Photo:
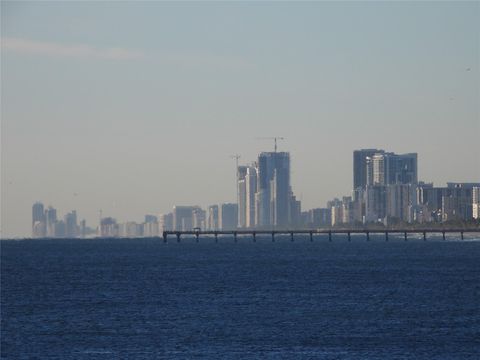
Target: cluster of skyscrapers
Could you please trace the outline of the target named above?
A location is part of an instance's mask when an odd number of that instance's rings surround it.
[[[397,154],[378,149],[363,149],[354,151],[353,158],[353,189],[352,196],[334,200],[328,204],[331,209],[331,225],[344,224],[362,224],[379,222],[388,225],[399,223],[422,223],[433,222],[466,221],[474,218],[479,219],[479,191],[480,183],[447,183],[447,187],[434,187],[433,183],[418,182],[418,166],[417,153]]]
[[[197,206],[174,206],[172,213],[160,215],[159,224],[160,232],[165,230],[186,231],[194,229],[209,230],[232,230],[240,228],[276,229],[297,227],[300,225],[301,211],[300,203],[293,194],[290,183],[290,154],[286,152],[278,152],[262,152],[256,161],[249,165],[242,165],[237,168],[237,193],[238,203],[228,203],[211,205],[204,210]]]
[[[83,237],[93,233],[102,237],[157,237],[164,231],[257,229],[306,229],[335,226],[362,226],[374,224],[389,226],[401,223],[462,222],[480,218],[480,183],[447,183],[447,187],[434,187],[433,183],[418,182],[418,162],[416,153],[397,154],[379,149],[362,149],[353,152],[353,187],[351,195],[327,201],[326,207],[302,211],[301,204],[292,191],[290,180],[290,154],[286,152],[262,152],[256,161],[248,165],[238,166],[236,179],[237,203],[227,203],[211,205],[204,209],[199,206],[174,206],[172,213],[157,215],[146,215],[143,223],[130,222],[118,223],[111,217],[101,218],[96,232],[88,228],[83,219],[78,226],[76,211],[66,214],[63,220],[58,220],[56,210],[49,206],[46,210],[41,203],[34,203],[32,214],[32,236],[37,237]]]
[[[75,210],[68,213],[61,219],[57,219],[57,210],[51,206],[47,208],[40,202],[36,202],[32,208],[32,236],[36,238],[50,237],[52,238],[57,237],[61,238],[65,237],[67,238],[84,237],[90,234],[92,230],[86,226],[86,220],[77,221],[77,214]]]

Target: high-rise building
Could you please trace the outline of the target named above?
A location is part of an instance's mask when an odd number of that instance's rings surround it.
[[[329,207],[331,214],[330,213],[331,226],[335,226],[341,224],[343,220],[342,205],[342,201],[336,198],[326,203],[328,209]]]
[[[478,186],[476,186],[472,188],[472,217],[475,219],[480,219],[480,187]]]
[[[78,236],[79,231],[77,221],[77,215],[75,210],[71,211],[73,212],[68,213],[64,216],[65,230],[65,236],[69,238],[74,238]]]
[[[360,150],[355,150],[353,153],[353,189],[361,188],[365,188],[367,184],[367,158],[371,158],[373,155],[378,154],[384,153],[384,150],[374,149],[364,149]]]
[[[360,224],[358,223],[363,223],[365,218],[365,188],[357,188],[353,190],[352,195],[352,212],[353,210],[352,221],[355,223]]]
[[[85,219],[82,219],[80,222],[79,229],[80,227],[80,236],[81,238],[85,238],[87,234],[87,224]]]
[[[64,221],[62,220],[60,220],[56,222],[54,226],[55,228],[54,233],[54,237],[59,238],[63,238],[67,237],[66,230],[66,225]]]
[[[173,213],[169,213],[167,214],[161,214],[159,217],[159,232],[169,231],[173,231]]]
[[[255,219],[256,213],[255,195],[257,192],[257,168],[256,164],[248,167],[247,172],[245,177],[246,197],[246,203],[245,208],[246,216],[245,222],[247,228],[251,228],[255,227],[256,223]]]
[[[418,157],[417,153],[409,153],[407,154],[395,155],[392,167],[389,173],[389,184],[418,184]]]
[[[237,180],[238,202],[238,228],[242,228],[246,227],[246,217],[247,217],[246,213],[247,205],[247,193],[246,178],[248,166],[239,166],[237,170],[238,177]]]
[[[353,223],[354,212],[354,208],[353,204],[352,197],[348,196],[346,196],[342,198],[342,208],[341,212],[342,216],[342,223],[345,224],[349,224]]]
[[[301,201],[297,199],[295,195],[293,195],[293,193],[290,189],[289,210],[289,226],[292,228],[299,228],[302,224],[302,220]]]
[[[218,213],[219,225],[220,230],[235,230],[237,227],[238,212],[238,208],[237,204],[229,203],[225,203],[218,206],[219,211]]]
[[[46,225],[44,207],[43,203],[40,202],[36,202],[32,207],[32,237],[37,238],[41,238],[46,236]]]
[[[434,220],[439,222],[444,221],[467,220],[473,218],[473,189],[476,187],[480,187],[480,183],[447,183],[447,187],[419,186],[417,190],[418,192],[418,199],[419,205],[424,205]]]
[[[200,208],[197,206],[174,206],[173,211],[173,227],[175,231],[191,231],[193,228],[193,214],[194,210]]]
[[[143,225],[143,236],[150,237],[154,237],[159,235],[159,226],[158,217],[154,215],[145,215],[145,217]]]
[[[469,220],[473,218],[473,213],[474,189],[480,187],[480,183],[447,183],[447,194],[442,197],[442,221],[459,220]]]
[[[143,236],[142,232],[143,228],[142,224],[139,224],[133,221],[127,221],[127,222],[120,224],[118,224],[118,234],[117,236],[128,238],[135,238]]]
[[[386,216],[389,218],[399,220],[405,222],[412,222],[414,217],[412,212],[415,208],[417,204],[416,201],[416,184],[394,184],[386,186]]]
[[[289,212],[290,170],[290,157],[288,152],[264,152],[259,155],[258,162],[258,173],[257,190],[259,206],[258,207],[259,213],[257,216],[258,221],[257,226],[277,226],[284,227],[288,226],[289,220]]]
[[[332,215],[331,209],[325,208],[316,208],[308,211],[306,215],[305,225],[309,228],[324,227],[331,225],[331,213]]]
[[[417,167],[417,153],[401,154],[387,153],[383,152],[381,153],[376,153],[366,158],[366,167],[367,185],[381,185],[404,184],[415,184],[418,182]]]
[[[370,186],[367,186],[364,193],[365,199],[365,222],[380,222],[384,220],[386,215],[386,187],[382,185],[374,185]]]
[[[206,216],[207,216],[206,223],[207,229],[215,231],[220,229],[219,226],[219,209],[218,205],[212,205],[208,207],[208,208]]]
[[[193,228],[203,230],[205,230],[206,224],[206,211],[202,209],[199,207],[195,207],[193,210]]]
[[[54,237],[56,236],[55,225],[57,221],[57,211],[51,206],[49,206],[45,211],[46,231],[46,235],[49,237]]]
[[[39,221],[35,221],[35,222],[32,227],[32,237],[35,238],[42,238],[46,236],[46,226],[45,222]]]
[[[40,222],[45,222],[45,218],[44,207],[43,203],[39,202],[36,202],[32,207],[32,226],[35,222],[39,221]]]
[[[100,220],[99,233],[98,233],[100,237],[117,237],[119,234],[119,227],[116,220],[114,218],[110,217],[105,217]]]

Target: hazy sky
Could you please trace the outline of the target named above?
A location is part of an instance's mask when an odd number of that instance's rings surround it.
[[[57,208],[60,215],[73,209],[92,226],[97,226],[98,210],[121,221],[130,220],[141,221],[144,214],[169,212],[173,205],[206,205],[235,200],[234,161],[229,155],[240,153],[242,162],[252,162],[260,151],[273,151],[273,143],[256,137],[285,136],[278,149],[291,152],[292,185],[304,208],[323,207],[328,199],[351,194],[353,149],[374,147],[396,152],[419,152],[419,179],[442,185],[447,181],[480,181],[480,9],[479,2],[403,2],[269,3],[51,2],[1,2],[1,126],[1,203],[2,237],[31,235],[31,205],[38,199]]]

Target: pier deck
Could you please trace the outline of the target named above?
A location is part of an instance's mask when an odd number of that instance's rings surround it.
[[[480,228],[423,228],[413,229],[407,228],[405,229],[321,229],[299,230],[229,230],[207,231],[164,231],[162,234],[163,239],[166,243],[169,235],[175,236],[178,242],[184,236],[195,236],[198,242],[199,236],[214,236],[217,241],[219,236],[224,235],[231,235],[236,242],[238,235],[250,235],[255,242],[257,235],[270,235],[273,242],[276,235],[290,235],[292,242],[295,235],[309,235],[312,242],[314,235],[328,235],[329,241],[332,241],[332,236],[336,234],[347,235],[349,242],[352,234],[364,234],[369,241],[371,234],[384,234],[387,241],[390,234],[403,234],[406,241],[409,234],[419,234],[423,235],[423,239],[427,240],[427,234],[442,234],[443,240],[447,233],[455,233],[460,234],[462,241],[464,238],[464,233],[480,233]]]

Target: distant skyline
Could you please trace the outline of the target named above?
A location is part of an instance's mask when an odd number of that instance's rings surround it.
[[[37,200],[54,205],[62,214],[74,209],[91,225],[98,223],[98,210],[121,221],[141,219],[147,214],[168,213],[174,205],[207,205],[235,201],[235,162],[229,156],[240,153],[240,165],[252,162],[260,151],[273,151],[273,141],[256,139],[260,137],[283,136],[278,150],[291,152],[291,182],[305,209],[318,206],[335,197],[352,192],[352,151],[364,148],[387,149],[398,153],[418,152],[419,179],[441,185],[447,182],[474,182],[480,180],[479,140],[480,128],[480,4],[476,2],[334,2],[302,3],[28,2],[1,1],[1,237],[31,235],[31,206]]]

